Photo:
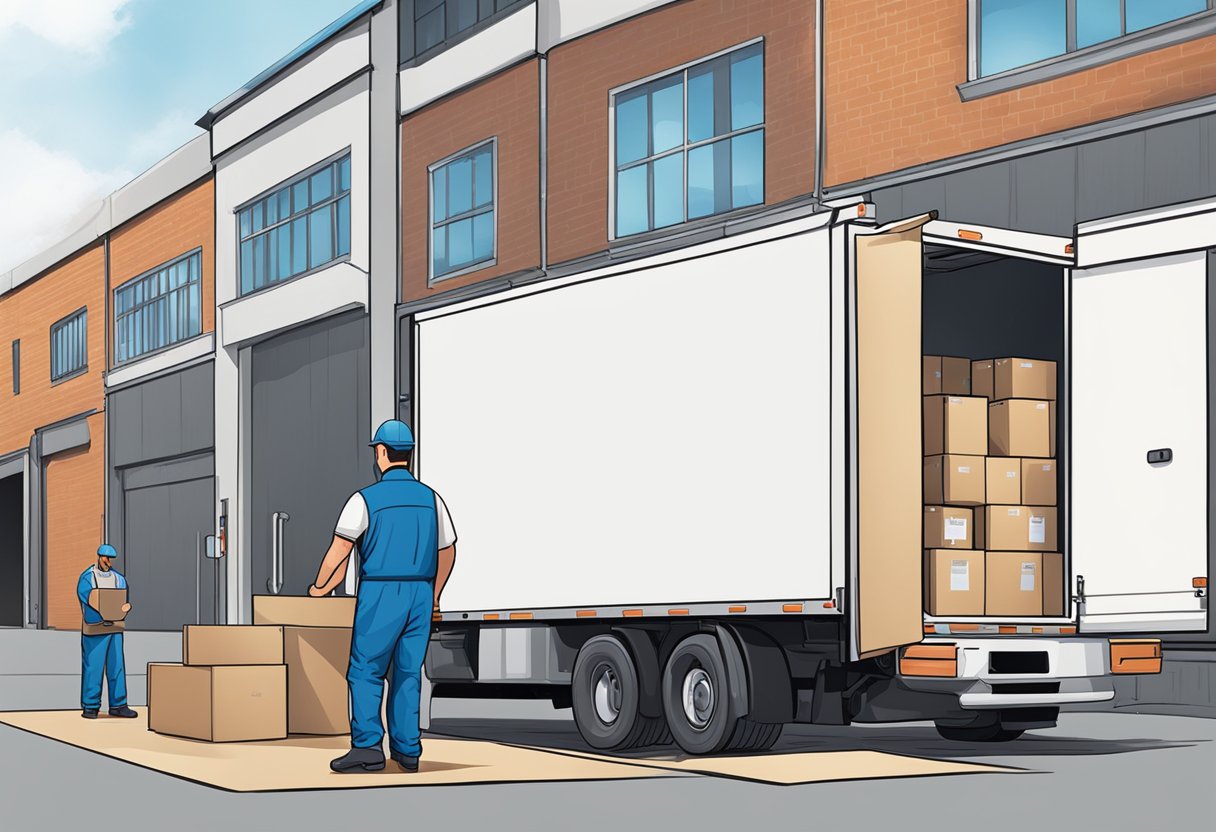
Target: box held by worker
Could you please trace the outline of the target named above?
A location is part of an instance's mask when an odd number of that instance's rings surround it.
[[[976,548],[999,551],[1053,551],[1057,549],[1057,511],[1055,507],[990,505],[985,510],[985,538],[976,542]]]
[[[150,663],[148,667],[148,723],[150,730],[158,733],[213,742],[231,742],[285,739],[287,735],[287,667],[283,665],[193,666],[178,664]]]
[[[986,473],[986,502],[994,504],[1021,504],[1021,458],[991,457],[985,459]]]
[[[988,454],[992,456],[1025,457],[1050,457],[1051,448],[1049,403],[1044,401],[1021,399],[1010,399],[991,403],[988,407]]]
[[[978,397],[946,396],[925,396],[923,410],[924,428],[923,452],[925,456],[945,454],[957,454],[982,456],[986,454],[988,444],[987,435],[988,429],[986,399]]]
[[[998,358],[993,361],[993,400],[1016,399],[1036,399],[1045,400],[1052,398],[1053,380],[1055,376],[1055,362],[1023,358]]]
[[[925,610],[928,614],[937,616],[956,615],[984,615],[985,573],[985,552],[975,550],[931,549],[924,553],[924,588]]]
[[[117,622],[124,621],[128,613],[121,608],[128,602],[128,591],[125,587],[121,589],[111,588],[92,589],[89,594],[89,606],[98,611],[104,621]]]
[[[923,475],[924,502],[930,504],[961,505],[973,506],[985,504],[985,458],[981,456],[951,455],[939,455],[924,458]]]
[[[314,627],[353,627],[356,598],[339,596],[312,597],[306,596],[253,595],[253,624],[258,625],[272,625]]]
[[[288,731],[292,734],[338,735],[349,733],[348,686],[346,678],[349,662],[352,631],[345,628],[288,626],[283,629],[284,656],[288,669],[287,707],[288,711]]]
[[[928,395],[934,394],[971,395],[971,364],[970,359],[946,356],[923,356],[923,394]]]
[[[924,549],[973,549],[972,529],[973,525],[973,509],[951,506],[925,506],[924,511]]]
[[[225,625],[186,625],[183,629],[183,664],[209,666],[232,665],[273,665],[284,664],[283,639],[283,628],[275,626]]]
[[[1054,459],[1043,459],[1023,458],[1021,462],[1022,504],[1033,506],[1057,506],[1057,465]]]

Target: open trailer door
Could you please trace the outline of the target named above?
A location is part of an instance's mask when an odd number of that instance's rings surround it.
[[[923,639],[922,568],[923,519],[921,333],[922,251],[921,229],[934,215],[928,214],[875,228],[854,227],[850,233],[848,287],[855,324],[850,346],[853,407],[850,429],[852,443],[852,602],[850,654],[859,659]]]
[[[1078,267],[1071,276],[1072,361],[1071,478],[1071,546],[1081,631],[1094,633],[1206,631],[1207,600],[1200,588],[1207,578],[1209,558],[1209,482],[1210,324],[1209,253],[1186,249],[1216,241],[1210,212],[1205,225],[1169,209],[1082,225],[1078,237]]]

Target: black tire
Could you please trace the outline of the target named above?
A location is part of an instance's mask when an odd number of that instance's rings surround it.
[[[624,750],[661,742],[667,728],[661,719],[643,717],[639,711],[640,690],[636,666],[626,647],[616,636],[602,635],[590,639],[580,650],[573,669],[571,691],[574,719],[580,734],[589,746],[598,750]],[[597,706],[597,695],[601,700]]]
[[[1004,729],[999,722],[988,725],[978,726],[952,726],[937,724],[936,729],[942,738],[953,741],[977,743],[987,743],[1008,742],[1018,739],[1025,731],[1018,729]]]

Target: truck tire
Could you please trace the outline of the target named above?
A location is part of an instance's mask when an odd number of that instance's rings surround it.
[[[597,750],[623,750],[661,742],[667,731],[662,719],[643,717],[639,711],[639,679],[633,659],[620,639],[612,635],[601,635],[588,640],[579,651],[572,673],[571,696],[576,727],[586,743]]]
[[[1015,740],[1023,734],[1023,730],[1003,728],[998,722],[993,724],[978,726],[952,726],[940,724],[936,724],[937,731],[942,738],[953,741],[980,743],[1006,742]]]

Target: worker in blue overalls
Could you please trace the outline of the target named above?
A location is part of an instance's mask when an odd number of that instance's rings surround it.
[[[82,632],[82,674],[81,695],[82,717],[96,720],[100,709],[103,672],[106,680],[110,715],[115,717],[134,718],[138,714],[127,706],[123,637],[124,621],[105,621],[101,613],[90,605],[90,593],[97,589],[127,589],[126,578],[112,567],[112,561],[118,557],[115,547],[104,543],[97,549],[97,562],[85,570],[78,579],[77,592],[83,615]],[[121,608],[124,614],[131,609],[130,603],[124,603]]]
[[[351,496],[340,514],[332,542],[309,592],[314,598],[328,594],[343,582],[353,547],[359,544],[359,580],[348,676],[351,707],[351,751],[330,763],[335,772],[378,771],[386,766],[382,745],[385,730],[380,717],[386,677],[392,667],[387,708],[390,756],[407,772],[417,771],[421,752],[419,717],[422,667],[429,638],[432,613],[438,610],[440,595],[454,565],[456,537],[448,510],[439,495],[413,477],[409,469],[415,442],[409,427],[399,420],[383,422],[372,440],[378,481]]]

